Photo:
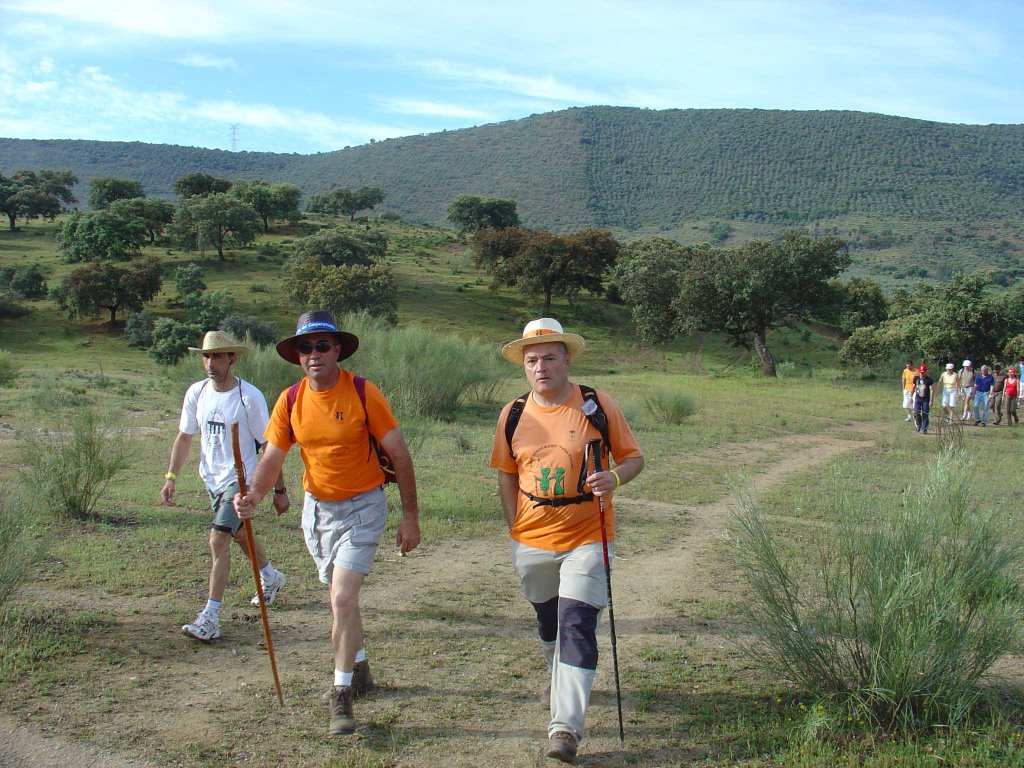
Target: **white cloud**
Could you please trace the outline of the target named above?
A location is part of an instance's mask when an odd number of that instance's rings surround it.
[[[492,114],[488,112],[456,104],[444,103],[420,100],[390,99],[384,99],[379,102],[388,110],[395,113],[457,118],[464,119],[485,121],[494,119]]]
[[[220,57],[202,53],[193,53],[175,59],[175,62],[184,66],[197,68],[220,69],[229,69],[238,70],[237,62],[233,58],[227,57]]]

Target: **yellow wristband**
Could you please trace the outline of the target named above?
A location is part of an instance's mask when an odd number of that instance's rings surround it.
[[[619,488],[621,484],[621,479],[617,473],[614,469],[610,469],[611,474],[615,477],[615,489]]]
[[[168,471],[165,475],[165,480],[169,479],[170,480],[176,480],[177,478],[176,474],[174,472]]]

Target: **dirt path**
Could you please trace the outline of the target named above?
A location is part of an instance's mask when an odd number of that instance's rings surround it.
[[[107,641],[114,647],[136,648],[131,659],[111,660],[109,694],[68,686],[59,702],[39,704],[21,720],[0,716],[0,768],[94,765],[104,768],[147,768],[185,744],[196,759],[188,765],[324,765],[340,757],[337,744],[325,737],[328,609],[323,598],[286,601],[273,615],[274,641],[288,706],[278,711],[258,644],[258,625],[248,613],[232,615],[232,634],[212,646],[197,646],[178,635],[179,616],[155,599],[124,601],[110,607],[118,617]],[[481,761],[500,766],[534,766],[546,763],[538,751],[548,717],[535,698],[545,681],[528,611],[508,562],[506,547],[489,538],[426,545],[407,559],[385,551],[363,593],[369,649],[382,690],[357,706],[363,744],[393,749],[396,766],[477,766]],[[733,498],[695,507],[630,499],[627,493],[618,501],[624,519],[639,511],[678,520],[678,537],[649,552],[637,547],[617,558],[614,583],[620,656],[629,662],[645,649],[677,643],[690,606],[740,594],[739,582],[717,565],[713,549],[726,526]],[[826,434],[786,436],[722,448],[739,465],[746,459],[751,487],[762,491],[785,481],[792,474],[823,466],[839,455],[872,445],[870,427],[846,427]],[[588,733],[579,764],[611,766],[637,764],[638,755],[619,751],[606,628],[601,669],[588,718]],[[219,739],[247,723],[256,727],[251,745],[218,748]],[[639,762],[684,761],[688,756],[678,751],[665,756],[648,755]],[[84,594],[61,596],[68,604],[95,598]],[[723,642],[704,625],[702,642]],[[627,728],[637,733],[642,723],[631,713]],[[757,456],[780,456],[759,467]],[[637,711],[627,690],[626,712]],[[92,708],[84,718],[75,708]]]

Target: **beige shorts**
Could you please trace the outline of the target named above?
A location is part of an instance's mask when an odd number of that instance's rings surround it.
[[[331,583],[334,568],[338,567],[365,575],[369,573],[386,523],[387,511],[387,500],[381,488],[376,488],[342,501],[322,501],[305,492],[302,515],[302,528],[307,548],[316,564],[320,581],[325,584]]]

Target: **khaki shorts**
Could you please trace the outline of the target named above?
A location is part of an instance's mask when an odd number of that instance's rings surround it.
[[[216,494],[209,492],[212,510],[214,517],[209,527],[216,530],[231,534],[232,536],[236,535],[244,523],[238,516],[233,505],[233,497],[238,491],[238,483],[230,483],[222,492]]]
[[[567,597],[603,609],[607,604],[607,578],[605,572],[601,542],[583,545],[565,552],[555,552],[531,547],[512,540],[511,544],[513,564],[520,578],[524,594],[531,603],[542,603],[556,597]],[[614,558],[614,543],[608,543],[609,559]]]
[[[302,528],[307,548],[316,563],[320,581],[325,584],[331,583],[334,567],[342,568],[365,575],[369,573],[386,523],[387,511],[387,500],[382,488],[376,488],[342,501],[322,501],[305,492],[302,516]]]

